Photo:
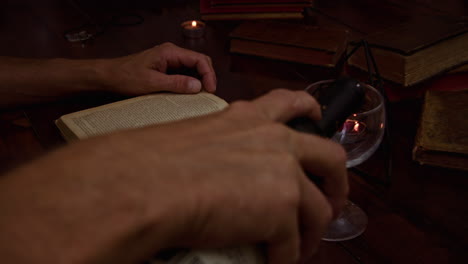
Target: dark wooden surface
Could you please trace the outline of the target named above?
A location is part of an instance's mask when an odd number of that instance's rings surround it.
[[[115,57],[140,51],[167,41],[173,42],[180,46],[205,53],[213,58],[219,82],[217,94],[229,101],[254,98],[274,88],[302,89],[311,81],[330,78],[330,73],[317,68],[240,56],[229,55],[229,41],[227,35],[239,22],[208,22],[205,38],[196,40],[184,39],[178,25],[183,21],[199,17],[196,1],[166,1],[16,0],[0,1],[0,56],[10,56],[44,58],[54,57],[89,58]],[[386,187],[374,184],[350,172],[351,192],[350,198],[369,215],[369,226],[363,235],[353,240],[340,243],[323,243],[312,263],[468,263],[468,176],[466,172],[421,166],[411,161],[411,153],[420,112],[421,98],[391,103],[393,173],[390,186]],[[93,94],[50,103],[0,111],[0,174],[65,144],[52,121],[66,113],[116,100],[119,96],[108,94]],[[318,1],[322,14],[310,23],[342,27],[345,23],[352,29],[357,27],[356,34],[364,34],[371,29],[370,17],[374,23],[385,25],[403,19],[410,19],[414,12],[438,12],[444,15],[467,16],[467,1],[434,1],[425,0],[403,1],[384,1],[386,7],[376,14],[380,1],[348,1],[358,3],[351,9],[346,9],[347,1]],[[92,42],[84,46],[69,43],[63,37],[64,31],[88,22],[102,23],[123,10],[135,12],[144,18],[144,23],[136,27],[110,28]],[[383,154],[381,150],[360,168],[375,177],[383,177]]]

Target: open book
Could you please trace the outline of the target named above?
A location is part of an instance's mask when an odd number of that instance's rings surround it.
[[[56,120],[56,124],[66,141],[79,140],[120,130],[142,127],[200,116],[220,111],[229,105],[226,101],[212,94],[203,92],[196,94],[183,94],[161,93],[137,97],[65,115]],[[235,248],[211,250],[182,250],[169,259],[160,260],[156,259],[148,263],[157,264],[238,264],[264,264],[264,258],[258,249],[252,246]]]
[[[205,250],[202,249],[198,250],[194,250],[180,251],[174,256],[168,260],[154,260],[149,264],[265,264],[265,259],[259,248],[252,246],[246,246],[244,247],[240,247],[223,249]]]
[[[141,127],[205,115],[214,112],[219,111],[228,106],[228,103],[222,99],[212,94],[204,92],[196,94],[183,94],[161,93],[142,96],[137,97],[65,115],[56,120],[56,124],[66,141],[70,141],[110,133],[114,131]]]

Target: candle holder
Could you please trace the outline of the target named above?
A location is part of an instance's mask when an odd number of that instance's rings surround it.
[[[384,135],[386,119],[384,99],[378,90],[370,85],[364,83],[360,83],[364,93],[363,100],[359,109],[347,119],[340,131],[337,131],[331,140],[341,145],[346,152],[347,157],[346,164],[346,168],[352,168],[361,164],[369,158],[377,149],[382,141]],[[360,235],[365,231],[368,220],[366,215],[359,207],[348,201],[342,212],[337,219],[331,222],[329,228],[322,238],[322,240],[329,241],[345,241],[356,237]],[[312,84],[306,88],[307,92],[316,97],[318,102],[328,99],[325,91],[329,89],[335,89],[335,80],[326,80]],[[332,111],[332,109],[322,108],[323,111]]]
[[[350,168],[356,166],[369,158],[379,146],[385,130],[385,124],[381,121],[386,119],[385,114],[384,100],[380,92],[372,86],[364,83],[360,83],[364,92],[364,101],[358,110],[347,119],[340,130],[333,135],[332,140],[340,144],[346,151],[348,159],[346,165]],[[334,84],[335,80],[324,80],[309,85],[305,90],[315,97],[320,98],[324,91],[329,88]],[[375,144],[377,141],[379,144]]]
[[[186,21],[181,24],[184,36],[188,38],[202,38],[205,32],[205,23],[201,21],[196,20],[192,20],[190,21]]]

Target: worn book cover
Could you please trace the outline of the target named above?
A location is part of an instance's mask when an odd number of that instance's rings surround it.
[[[286,6],[278,6],[256,7],[251,7],[247,5],[245,6],[240,6],[229,8],[212,7],[210,0],[200,0],[200,14],[207,14],[230,13],[251,13],[282,12],[302,12],[304,7]]]
[[[300,12],[255,12],[253,13],[222,13],[202,14],[201,17],[204,20],[256,20],[277,19],[286,20],[297,19],[301,19],[305,16]]]
[[[430,91],[426,92],[419,126],[413,151],[413,159],[423,164],[459,169],[468,170],[468,90],[460,91]]]
[[[313,1],[311,0],[210,0],[211,4],[213,5],[232,4],[244,4],[249,5],[247,4],[266,3],[286,3],[290,4],[303,3],[309,3]]]
[[[213,5],[212,0],[200,0],[200,8],[201,18],[204,20],[248,20],[271,19],[300,19],[304,17],[302,14],[305,6],[302,4],[288,4],[275,2],[271,3],[263,1],[256,3],[251,2],[250,4],[246,3],[242,3],[230,5]]]
[[[346,47],[347,35],[346,31],[326,29],[317,26],[313,26],[295,23],[276,21],[250,21],[242,24],[238,27],[230,34],[231,40],[230,52],[234,53],[245,54],[274,59],[328,67],[333,67]]]
[[[306,1],[286,0],[247,0],[211,0],[211,7],[227,8],[244,7],[288,7],[286,6],[293,7],[303,7],[301,8],[312,7],[313,2],[310,0]]]

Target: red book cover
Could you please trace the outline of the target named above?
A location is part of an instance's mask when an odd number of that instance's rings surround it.
[[[239,1],[237,0],[233,0],[228,2],[224,2],[212,0],[211,5],[212,8],[230,8],[263,7],[298,7],[303,8],[312,7],[313,5],[311,1],[286,1],[282,0],[278,1],[255,1],[257,0],[247,2],[244,0]]]
[[[290,5],[295,6],[299,5],[308,6],[312,5],[313,0],[289,0],[291,1],[285,0],[211,0],[211,6],[221,6],[228,5],[226,6],[235,5],[247,5],[245,6],[254,5]]]
[[[211,7],[211,0],[200,0],[200,12],[203,14],[229,13],[257,13],[280,12],[302,12],[304,8],[300,7],[286,7],[282,6],[278,7],[248,7],[250,6],[242,7],[237,7],[229,8],[221,7],[223,8],[215,7]]]
[[[212,5],[225,4],[253,4],[262,3],[266,4],[273,3],[287,3],[291,4],[306,3],[310,3],[313,1],[311,0],[302,0],[304,1],[296,0],[211,0]]]

